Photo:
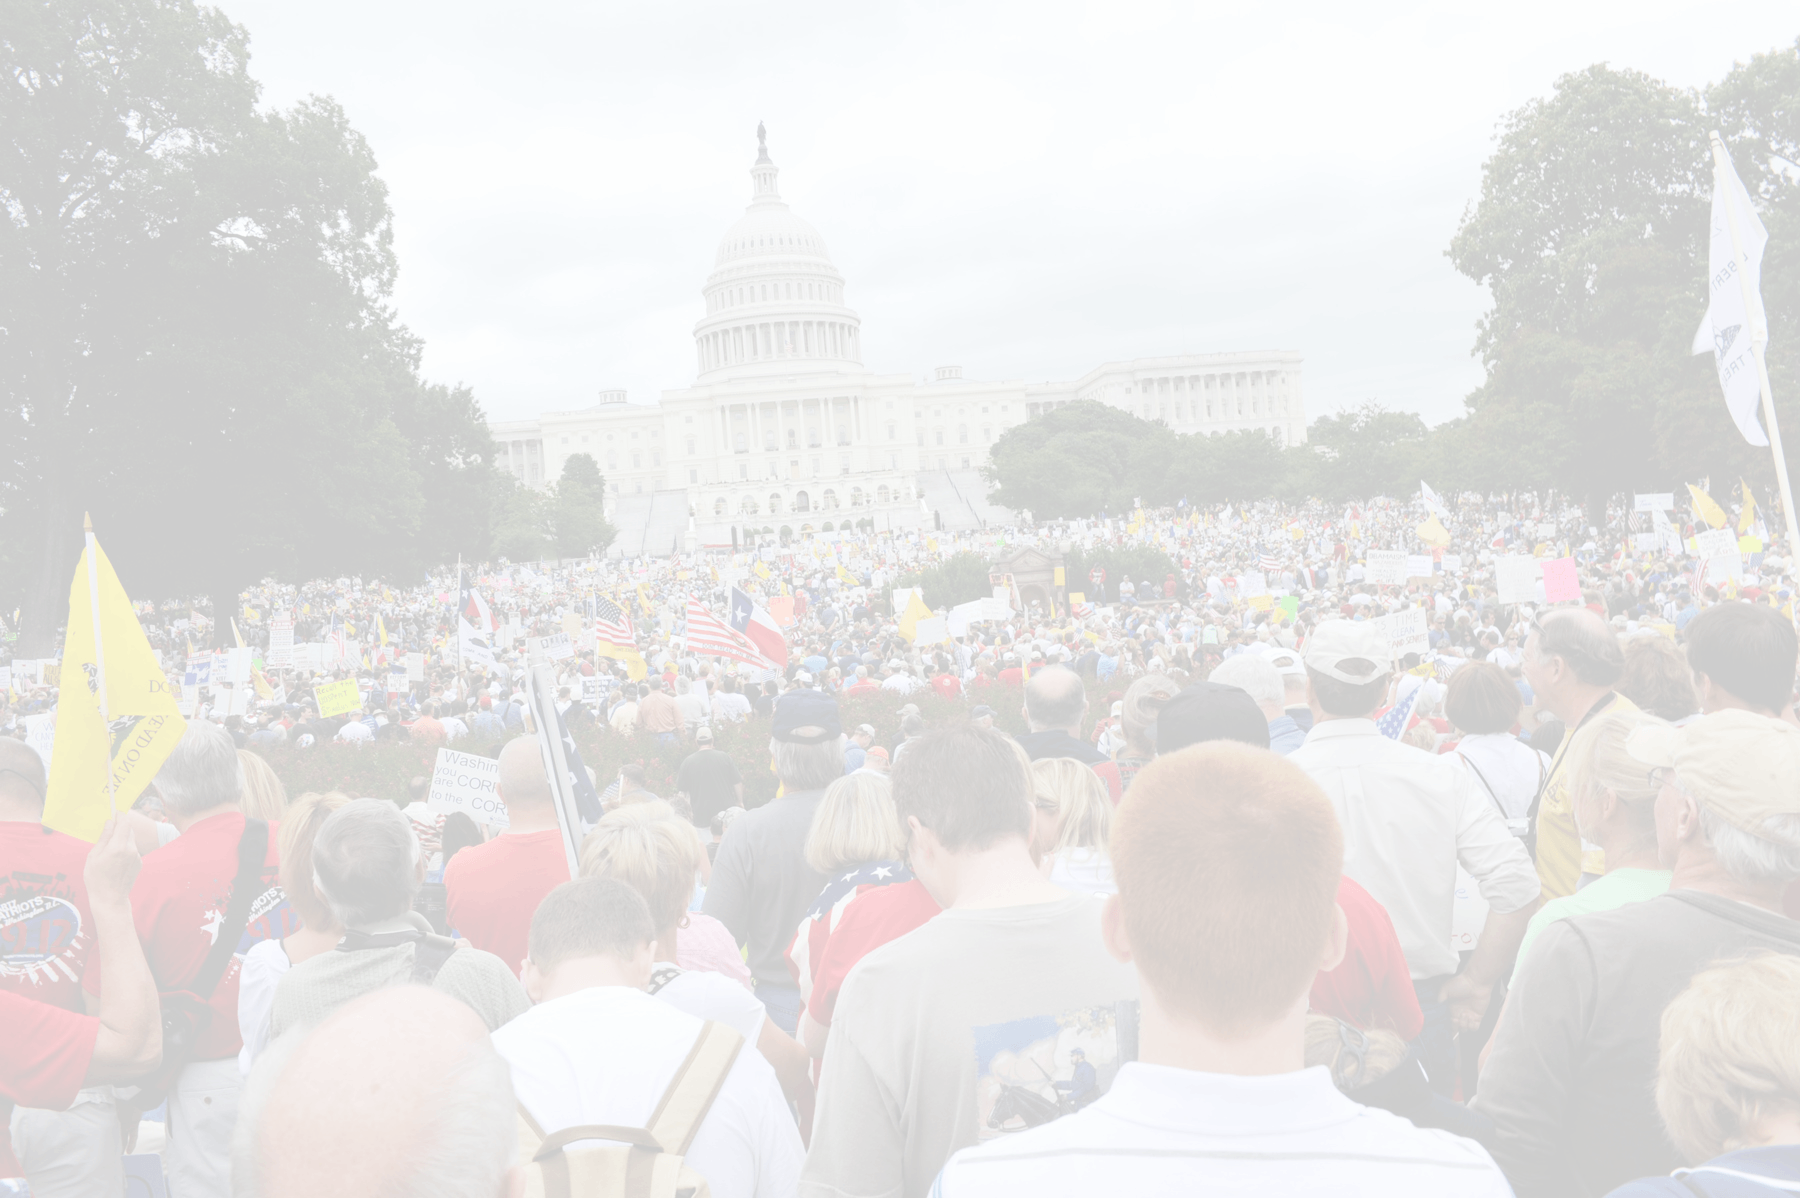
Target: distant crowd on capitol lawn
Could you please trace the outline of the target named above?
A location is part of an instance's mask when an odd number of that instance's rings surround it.
[[[478,669],[455,657],[457,613],[446,599],[343,581],[245,598],[336,612],[342,595],[382,618],[381,648],[434,650],[426,680],[384,694],[372,640],[316,673],[366,678],[362,711],[330,720],[285,697],[201,702],[144,796],[90,844],[42,826],[48,771],[32,733],[57,696],[23,684],[0,725],[0,1098],[11,1106],[0,1169],[42,1195],[124,1194],[129,1173],[176,1195],[788,1195],[1217,1194],[1759,1196],[1800,1193],[1800,750],[1791,572],[1778,556],[1750,553],[1720,582],[1683,552],[1636,553],[1623,522],[1563,534],[1575,596],[1500,600],[1497,554],[1545,534],[1502,501],[1468,499],[1441,526],[1469,560],[1384,589],[1366,581],[1367,538],[1414,515],[1394,510],[1147,514],[1132,528],[1070,530],[1090,550],[1127,539],[1169,551],[1168,578],[1113,581],[1076,606],[1020,600],[929,646],[908,635],[873,572],[906,563],[895,545],[840,549],[848,580],[792,554],[754,598],[794,597],[785,666],[696,651],[682,624],[643,632],[624,658],[587,643],[557,665],[562,721],[678,753],[672,780],[633,765],[599,778],[573,870],[513,644],[498,638]],[[382,739],[498,745],[499,830],[406,794],[288,793],[259,750]],[[505,574],[524,619],[550,621],[594,580]],[[642,566],[644,604],[711,589],[705,562]],[[727,726],[756,734],[778,792],[747,797],[742,760],[713,747]],[[876,726],[845,714],[880,691],[903,701]],[[1423,607],[1422,644],[1397,643],[1390,614]],[[147,614],[153,644],[185,633]]]

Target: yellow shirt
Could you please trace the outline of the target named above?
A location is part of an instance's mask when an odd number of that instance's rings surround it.
[[[1574,895],[1584,864],[1583,846],[1574,815],[1565,758],[1578,726],[1567,730],[1556,752],[1539,805],[1536,826],[1536,862],[1544,901]],[[1616,693],[1582,720],[1606,713],[1637,710],[1635,703]],[[1595,861],[1593,872],[1604,872],[1603,862]]]

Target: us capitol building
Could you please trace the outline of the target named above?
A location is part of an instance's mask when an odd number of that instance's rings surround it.
[[[596,406],[491,425],[500,463],[527,485],[541,488],[556,480],[568,455],[586,452],[597,460],[607,484],[607,516],[619,530],[613,556],[659,555],[853,527],[900,531],[924,527],[969,528],[1008,522],[1011,514],[988,503],[980,472],[996,439],[1008,428],[1075,399],[1094,399],[1185,433],[1264,429],[1296,444],[1306,435],[1300,354],[1286,351],[1172,356],[1103,364],[1071,383],[966,381],[957,366],[938,367],[931,383],[864,369],[859,316],[846,303],[845,284],[818,232],[782,202],[761,126],[751,203],[719,243],[714,270],[704,284],[705,315],[694,328],[697,374],[692,386],[664,392],[657,404],[629,404],[623,391],[603,391]]]

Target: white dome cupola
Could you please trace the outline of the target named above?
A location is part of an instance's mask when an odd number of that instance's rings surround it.
[[[758,124],[759,157],[751,169],[753,195],[744,215],[727,231],[718,248],[714,268],[703,289],[707,311],[695,329],[700,382],[860,365],[860,319],[844,303],[844,284],[820,235],[781,200],[777,186],[778,169],[769,156],[764,127]]]

